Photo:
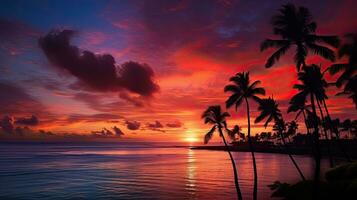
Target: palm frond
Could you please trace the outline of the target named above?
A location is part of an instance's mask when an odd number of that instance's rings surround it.
[[[265,129],[272,120],[273,119],[273,115],[270,115],[266,122],[264,124]]]
[[[216,126],[213,126],[209,132],[205,134],[204,139],[204,144],[206,144],[212,139],[214,131],[216,130]]]
[[[254,95],[265,95],[266,91],[265,93],[265,89],[260,87],[261,88],[255,88],[251,90],[251,94]]]
[[[231,105],[234,105],[237,101],[237,99],[238,101],[240,97],[241,99],[241,95],[237,94],[233,94],[226,100],[225,104],[226,102],[226,108],[229,108],[233,106]]]
[[[331,75],[333,75],[341,71],[342,70],[346,69],[349,65],[345,63],[339,63],[335,64],[332,64],[328,69]]]
[[[330,49],[326,47],[322,46],[312,43],[307,43],[307,46],[312,50],[314,54],[319,55],[331,61],[335,61],[335,56],[334,51],[333,51]]]
[[[301,44],[297,44],[297,47],[296,52],[294,58],[296,65],[297,71],[300,71],[301,65],[304,64],[306,56],[307,56],[307,50],[305,46]]]
[[[290,41],[288,40],[279,40],[267,39],[263,41],[260,46],[260,51],[263,51],[269,48],[273,47],[280,48],[286,46],[286,45],[290,45]]]
[[[291,45],[289,44],[287,45],[286,45],[280,48],[271,55],[268,59],[265,65],[266,68],[270,68],[271,67],[279,60],[281,56],[285,54],[289,49]]]
[[[312,35],[308,35],[307,38],[308,41],[312,43],[317,42],[321,43],[325,43],[333,47],[337,48],[339,46],[340,42],[339,38],[336,36],[328,36]]]
[[[226,85],[224,88],[224,92],[229,92],[227,91],[235,93],[240,91],[238,87],[235,85]]]
[[[255,123],[259,123],[266,118],[269,114],[269,113],[264,111],[260,113],[259,116],[257,116],[254,122]]]

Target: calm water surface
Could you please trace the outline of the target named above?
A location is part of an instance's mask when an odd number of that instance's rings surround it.
[[[147,145],[85,144],[0,144],[0,199],[235,199],[235,190],[234,186],[232,168],[226,152],[201,150],[191,150],[186,147],[167,147]],[[256,153],[259,183],[259,199],[269,199],[271,192],[267,186],[276,180],[292,182],[300,179],[287,156],[288,155]],[[251,199],[252,187],[252,165],[250,153],[234,152],[233,154],[237,163],[241,187],[245,199]],[[294,156],[304,172],[308,176],[312,176],[312,159],[306,156]]]

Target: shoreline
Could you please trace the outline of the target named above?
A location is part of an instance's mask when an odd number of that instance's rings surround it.
[[[286,149],[282,146],[276,145],[262,145],[256,144],[253,151],[260,153],[271,153],[284,154],[288,154]],[[310,146],[306,145],[290,145],[290,154],[295,155],[305,155],[312,156],[312,150]],[[220,146],[216,145],[212,146],[205,146],[199,145],[201,146],[191,146],[190,149],[195,150],[199,150],[222,151],[226,151],[226,147],[224,145]],[[344,142],[344,146],[347,151],[352,159],[357,159],[357,148],[355,145],[355,141],[349,143]],[[250,152],[249,146],[245,144],[240,145],[233,145],[229,146],[229,150],[233,152]],[[343,153],[341,151],[338,146],[334,144],[332,149],[333,155],[332,153],[332,157],[344,159]],[[324,143],[321,147],[321,153],[324,157],[328,156],[328,151],[327,147]]]

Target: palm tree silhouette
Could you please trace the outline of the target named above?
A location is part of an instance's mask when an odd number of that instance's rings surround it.
[[[244,133],[241,132],[241,127],[237,125],[235,125],[232,130],[228,129],[229,128],[225,126],[226,131],[228,135],[232,141],[235,141],[240,138],[243,140],[244,140],[245,136],[244,137]]]
[[[349,58],[347,63],[337,63],[330,66],[329,71],[332,75],[334,75],[339,72],[343,71],[341,75],[338,78],[336,82],[336,87],[340,87],[344,84],[349,81],[349,79],[353,77],[357,71],[357,33],[352,34],[353,33],[347,34],[345,36],[349,41],[349,43],[343,44],[339,49],[338,54],[339,58],[341,58],[345,56]]]
[[[264,124],[265,129],[271,121],[275,121],[275,128],[280,136],[284,146],[287,150],[289,157],[297,170],[303,181],[305,181],[306,180],[303,174],[292,155],[291,155],[289,147],[286,143],[284,138],[285,122],[283,121],[281,112],[276,101],[271,97],[268,97],[270,98],[260,100],[258,110],[261,112],[255,120],[255,123],[258,123],[265,119],[267,119]],[[296,131],[297,127],[297,123],[290,123],[290,129]]]
[[[320,124],[321,124],[324,135],[327,142],[327,147],[330,167],[334,167],[333,160],[333,156],[332,158],[330,143],[327,132],[327,125],[329,121],[328,118],[325,117],[320,104],[324,104],[325,108],[325,112],[328,113],[327,105],[326,104],[325,100],[328,99],[325,88],[327,88],[329,85],[325,79],[324,78],[324,73],[321,72],[321,68],[316,65],[311,65],[312,68],[311,73],[312,77],[310,78],[314,80],[313,84],[314,84],[315,89],[316,93],[315,94],[316,99],[316,103],[318,107],[321,119]]]
[[[310,132],[309,128],[312,127],[311,122],[309,121],[307,116],[311,115],[312,114],[310,110],[308,110],[312,107],[308,105],[306,105],[306,95],[303,93],[298,93],[292,97],[289,103],[290,104],[288,108],[288,113],[292,112],[296,112],[295,120],[297,120],[302,113],[307,132],[307,134],[310,134]]]
[[[260,87],[256,87],[262,82],[258,81],[254,81],[252,84],[250,83],[249,72],[245,73],[238,73],[234,76],[230,78],[231,84],[225,86],[224,91],[232,93],[230,97],[226,100],[226,107],[229,108],[235,105],[236,112],[238,107],[242,105],[243,101],[245,101],[246,105],[247,118],[248,122],[248,141],[252,156],[253,164],[254,176],[254,180],[253,199],[256,200],[257,198],[257,184],[258,180],[254,148],[252,141],[250,130],[250,110],[248,99],[252,99],[258,102],[260,98],[256,95],[265,95],[265,90]]]
[[[316,111],[316,107],[315,100],[318,101],[321,97],[325,95],[324,86],[320,79],[320,68],[316,65],[307,66],[302,68],[304,69],[298,73],[298,79],[302,84],[295,84],[294,87],[299,90],[300,95],[306,99],[309,95],[312,108],[312,118],[311,122],[314,128],[313,135],[313,147],[315,162],[314,182],[314,186],[313,195],[314,199],[317,199],[319,192],[319,187],[321,160],[320,144],[319,137],[319,129],[318,125],[319,123],[319,119]]]
[[[346,131],[348,134],[348,138],[351,138],[352,133],[354,126],[353,128],[352,120],[350,119],[345,119],[341,124],[341,129],[342,131]]]
[[[347,94],[352,99],[355,105],[356,110],[357,108],[357,33],[349,33],[351,34],[347,34],[344,36],[348,39],[348,43],[343,44],[340,48],[338,52],[339,58],[341,58],[345,56],[349,58],[347,63],[341,63],[333,64],[329,69],[330,74],[334,75],[335,74],[341,71],[343,71],[341,75],[337,78],[336,85],[339,89],[342,85],[345,85],[343,91],[337,95]]]
[[[319,44],[327,44],[333,47],[337,47],[339,44],[339,40],[337,36],[326,36],[316,35],[315,33],[317,26],[313,20],[311,14],[307,8],[303,7],[297,7],[292,4],[286,4],[280,9],[280,13],[272,17],[271,23],[273,27],[273,33],[282,39],[267,39],[262,42],[260,48],[263,51],[272,47],[279,49],[269,57],[265,65],[266,69],[271,67],[293,46],[297,47],[294,58],[297,70],[300,71],[301,65],[306,66],[305,60],[310,50],[313,53],[331,61],[335,61],[335,56],[333,50]]]
[[[238,174],[235,162],[229,148],[223,133],[221,129],[227,127],[226,122],[226,117],[230,117],[229,113],[225,112],[222,113],[221,106],[217,105],[213,106],[210,106],[204,111],[202,115],[202,119],[204,119],[204,123],[213,125],[213,126],[209,132],[205,135],[204,139],[204,143],[207,144],[212,137],[216,129],[218,129],[220,135],[224,143],[232,164],[234,175],[235,185],[237,193],[237,196],[238,200],[242,200],[242,194],[239,185],[238,178]]]
[[[298,125],[295,120],[288,122],[287,125],[288,129],[287,130],[287,134],[289,142],[290,142],[290,137],[294,137],[297,131],[298,127]]]

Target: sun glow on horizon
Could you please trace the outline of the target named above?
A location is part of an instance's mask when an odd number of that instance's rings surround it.
[[[184,138],[184,141],[192,143],[197,142],[198,142],[198,138],[196,137],[186,137],[188,138]]]

